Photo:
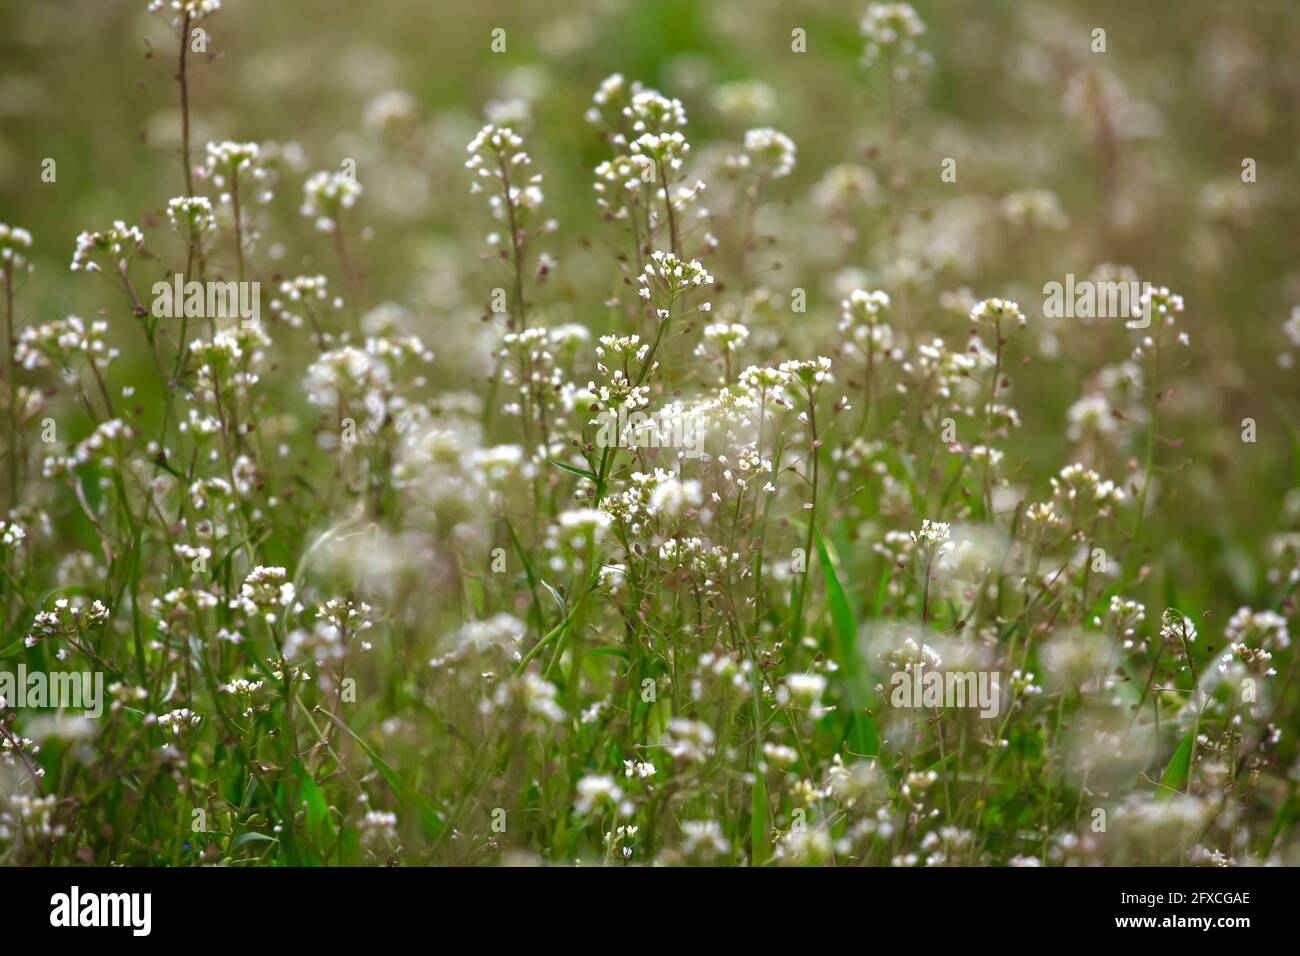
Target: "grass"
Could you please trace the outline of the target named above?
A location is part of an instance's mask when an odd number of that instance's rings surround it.
[[[378,3],[363,23],[230,2],[218,11],[94,7],[84,21],[25,11],[0,104],[15,120],[0,146],[5,327],[0,672],[99,674],[104,706],[0,704],[0,857],[9,864],[256,865],[1253,865],[1297,862],[1294,613],[1300,566],[1297,439],[1284,397],[1293,390],[1295,210],[1292,90],[1281,80],[1261,93],[1244,72],[1213,72],[1223,14],[1206,1],[1172,22],[1113,3],[1089,14],[1110,31],[1107,53],[1091,52],[1093,23],[1056,4],[1032,17],[965,4],[875,10],[866,21],[802,1],[775,13],[732,3],[468,12],[422,51],[398,5]],[[1044,282],[1148,282],[1149,329],[1112,316],[1052,318]],[[256,317],[162,305],[155,284],[255,283]],[[1276,2],[1234,22],[1240,42],[1263,64],[1284,64],[1297,13]],[[101,103],[78,92],[66,55],[104,37],[124,52],[88,62],[84,77],[135,97]],[[1167,87],[1186,78],[1225,93],[1194,107]],[[50,153],[58,179],[37,184],[4,165],[36,170]],[[1242,180],[1239,154],[1259,159],[1259,181]]]

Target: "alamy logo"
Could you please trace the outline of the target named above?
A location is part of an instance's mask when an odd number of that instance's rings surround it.
[[[1129,328],[1142,329],[1150,327],[1152,283],[1136,281],[1104,281],[1082,280],[1076,282],[1073,273],[1067,273],[1065,284],[1053,281],[1043,285],[1044,304],[1043,313],[1046,318],[1124,318]]]
[[[136,937],[147,936],[151,933],[151,893],[81,893],[78,886],[73,885],[69,893],[56,893],[51,898],[50,925],[54,927],[130,927]]]
[[[15,708],[46,708],[66,710],[82,710],[86,717],[97,718],[102,715],[104,702],[104,674],[100,672],[59,672],[28,671],[25,663],[19,663],[16,673],[0,669],[0,702],[3,706]]]
[[[893,688],[890,700],[894,708],[979,708],[980,716],[986,718],[997,717],[1000,711],[999,673],[984,671],[950,672],[924,671],[924,661],[916,661],[909,670],[895,671],[889,680]]]
[[[172,282],[160,281],[154,284],[152,290],[154,297],[151,312],[155,318],[238,318],[243,327],[256,327],[260,322],[260,283],[256,281],[249,282],[185,281],[182,275],[176,274]]]

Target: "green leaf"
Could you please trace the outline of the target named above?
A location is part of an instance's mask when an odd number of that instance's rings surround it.
[[[882,562],[882,568],[877,588],[873,617],[878,619],[881,615],[888,592],[890,569],[888,562]]]
[[[1193,738],[1193,730],[1189,730],[1180,742],[1160,778],[1160,787],[1154,797],[1158,800],[1168,799],[1176,792],[1181,793],[1185,789],[1189,777]]]
[[[831,616],[838,647],[845,659],[842,663],[848,665],[850,656],[856,663],[856,654],[855,641],[856,631],[853,613],[833,566],[826,544],[820,533],[814,528],[813,536],[823,570]]]
[[[441,816],[425,798],[358,735],[340,719],[326,711],[321,711],[326,717],[350,735],[359,745],[396,796],[418,815],[423,831],[427,837],[437,837],[445,826]]]
[[[512,543],[525,571],[532,599],[531,610],[536,617],[539,629],[545,629],[545,619],[536,590],[537,580],[527,553],[524,549],[509,518],[502,516]]]
[[[250,831],[241,834],[233,840],[231,847],[232,851],[252,842],[258,841],[277,842],[277,838],[258,832]]]
[[[592,472],[560,461],[552,457],[548,456],[548,462],[564,471],[579,477],[585,478],[589,480],[596,481],[598,477]]]
[[[566,613],[569,610],[563,598],[555,588],[544,580],[540,580],[541,584],[554,599],[562,614]]]
[[[630,656],[627,650],[621,647],[602,646],[588,649],[582,652],[582,657],[585,658],[589,656],[620,656],[624,658],[629,658]]]
[[[770,830],[770,813],[763,771],[755,766],[754,771],[755,782],[751,790],[751,824],[752,866],[764,866],[771,857]]]
[[[753,760],[752,773],[754,780],[751,789],[751,819],[750,824],[751,846],[751,865],[763,867],[772,857],[770,809],[765,782],[761,742],[763,738],[763,725],[760,688],[762,681],[756,666],[755,677],[751,684],[751,699],[754,731]],[[751,662],[756,661],[752,647],[749,654]]]
[[[328,805],[318,786],[300,762],[295,759],[291,767],[298,776],[300,787],[300,797],[307,807],[306,821],[307,831],[313,840],[319,843],[333,842],[333,827],[329,825]]]
[[[856,644],[857,630],[854,615],[846,594],[837,576],[826,543],[815,527],[813,535],[823,572],[837,648],[842,680],[850,710],[848,732],[850,748],[854,753],[873,756],[878,752],[879,740],[875,722],[866,711],[866,696]]]

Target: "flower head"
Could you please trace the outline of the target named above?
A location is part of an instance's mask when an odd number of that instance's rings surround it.
[[[743,138],[747,158],[751,167],[762,175],[772,178],[781,178],[790,174],[795,167],[796,147],[790,137],[773,129],[764,127],[748,130]]]
[[[143,234],[137,226],[129,226],[121,220],[116,220],[108,230],[91,232],[83,231],[78,237],[70,270],[92,272],[101,271],[104,264],[114,271],[124,271],[128,262],[144,244]]]
[[[362,185],[351,175],[344,171],[317,171],[304,183],[304,200],[301,210],[303,216],[314,220],[317,231],[332,232],[336,229],[343,210],[352,208],[363,191]]]

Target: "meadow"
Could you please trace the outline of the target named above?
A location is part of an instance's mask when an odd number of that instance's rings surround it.
[[[224,0],[0,1],[0,286],[4,323],[0,432],[0,856],[7,865],[1248,866],[1300,864],[1300,697],[1291,638],[1300,576],[1300,230],[1299,8],[1285,0],[1067,3],[718,0],[334,4]]]

